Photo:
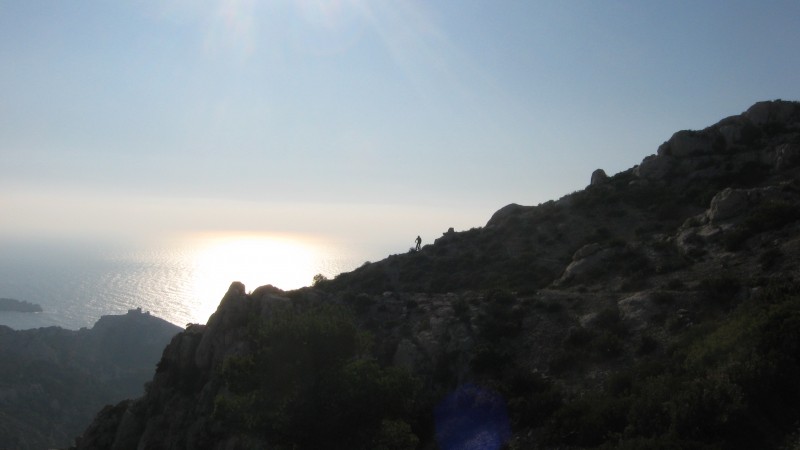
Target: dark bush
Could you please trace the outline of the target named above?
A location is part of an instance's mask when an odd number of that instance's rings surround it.
[[[568,331],[567,336],[564,343],[569,346],[576,347],[585,347],[596,337],[596,333],[583,327],[571,327]]]
[[[552,445],[568,445],[582,447],[596,447],[623,431],[627,422],[626,417],[629,407],[627,399],[618,399],[602,394],[590,394],[566,404],[554,413],[544,430],[543,437],[546,443]]]
[[[462,298],[457,298],[452,304],[453,309],[455,317],[456,317],[463,322],[469,323],[470,319],[470,307],[467,301]]]
[[[706,299],[720,305],[727,305],[731,303],[741,287],[741,283],[739,279],[731,276],[718,276],[716,277],[704,278],[700,284],[700,288],[703,292]]]
[[[641,336],[639,344],[636,348],[635,352],[637,356],[641,356],[649,354],[653,352],[657,349],[659,345],[657,340],[651,336],[645,334]]]
[[[522,325],[522,311],[515,305],[516,299],[513,295],[505,291],[498,290],[490,293],[487,297],[484,309],[477,319],[477,330],[480,336],[490,342],[497,342],[498,340],[515,337],[520,333]]]
[[[768,231],[779,229],[800,219],[800,210],[792,204],[782,201],[770,201],[762,204],[751,210],[742,222],[732,231],[728,233],[724,242],[727,249],[733,251],[740,249],[744,242],[757,234]]]
[[[227,394],[219,394],[215,402],[215,417],[230,428],[261,436],[276,444],[299,449],[371,449],[378,445],[388,449],[399,448],[408,449],[414,438],[408,432],[419,384],[407,373],[397,368],[382,368],[375,361],[363,357],[368,339],[356,329],[351,317],[343,310],[328,306],[321,306],[302,311],[287,308],[275,311],[269,320],[254,318],[250,328],[251,345],[256,351],[248,355],[229,357],[223,365],[221,375],[227,389]]]
[[[766,250],[759,256],[758,261],[763,271],[764,270],[770,270],[776,267],[780,262],[783,255],[779,248],[771,248]]]
[[[619,336],[615,333],[604,329],[591,343],[590,347],[594,356],[602,360],[619,356],[623,349],[623,343]]]
[[[353,309],[357,314],[363,314],[369,311],[376,302],[373,297],[364,293],[359,294],[346,299]]]

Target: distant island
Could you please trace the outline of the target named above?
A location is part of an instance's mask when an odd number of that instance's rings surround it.
[[[8,298],[0,298],[0,311],[24,312],[29,313],[40,312],[44,311],[40,305],[24,301]]]

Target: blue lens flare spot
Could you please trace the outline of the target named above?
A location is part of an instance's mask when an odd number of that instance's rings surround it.
[[[461,386],[440,402],[435,409],[436,437],[440,450],[498,450],[511,438],[511,432],[506,403],[505,399],[499,393],[471,384],[466,384]]]

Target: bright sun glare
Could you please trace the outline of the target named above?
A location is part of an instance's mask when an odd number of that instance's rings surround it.
[[[310,284],[315,270],[316,252],[313,247],[297,238],[278,235],[205,235],[198,240],[192,279],[192,293],[194,298],[205,298],[212,292],[216,297],[215,303],[201,306],[213,312],[220,295],[226,291],[231,282],[238,281],[244,283],[248,291],[263,285],[269,284],[285,290],[296,289]]]

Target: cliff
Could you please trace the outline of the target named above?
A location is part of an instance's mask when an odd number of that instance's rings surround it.
[[[103,316],[92,328],[76,331],[53,327],[25,330],[14,330],[0,325],[0,448],[39,449],[69,445],[75,435],[83,429],[99,408],[108,403],[142,396],[144,383],[149,380],[163,348],[180,328],[140,310],[133,310],[121,316]]]
[[[745,112],[698,131],[679,131],[635,167],[609,177],[596,170],[588,188],[537,206],[508,205],[496,212],[484,227],[446,233],[431,245],[377,262],[297,291],[284,292],[266,285],[248,294],[243,285],[234,282],[207,325],[192,325],[169,342],[144,397],[104,408],[76,444],[76,449],[235,449],[258,448],[350,449],[721,448],[798,448],[800,349],[800,305],[798,271],[800,248],[800,103],[778,101],[757,103]]]

